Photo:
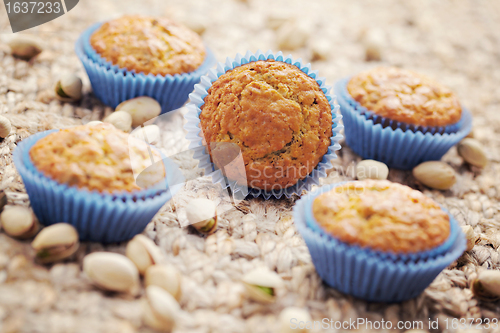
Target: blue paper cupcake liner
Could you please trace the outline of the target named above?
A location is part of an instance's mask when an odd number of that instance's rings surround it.
[[[122,102],[140,96],[148,96],[153,98],[158,101],[162,108],[163,113],[179,108],[187,101],[189,93],[193,90],[195,84],[199,82],[201,76],[207,73],[208,69],[216,64],[216,60],[213,54],[207,46],[206,51],[206,57],[202,65],[194,71],[189,73],[162,76],[142,73],[138,73],[113,65],[95,52],[89,43],[90,35],[103,23],[97,23],[86,30],[79,38],[76,43],[75,48],[76,53],[83,65],[89,77],[94,94],[105,104],[114,108]]]
[[[418,260],[405,262],[400,260],[394,261],[389,258],[384,258],[377,255],[372,251],[353,246],[341,247],[323,234],[316,232],[307,226],[305,211],[308,207],[309,198],[303,197],[295,203],[293,214],[296,227],[308,246],[313,263],[319,276],[330,286],[342,292],[367,301],[376,302],[401,302],[418,296],[436,277],[440,272],[461,256],[465,249],[466,240],[463,234],[459,232],[453,243],[447,251],[436,256]]]
[[[172,182],[171,178],[176,172],[174,163],[164,159],[167,177],[166,182],[152,188],[129,193],[100,193],[58,183],[36,170],[29,155],[30,148],[40,139],[57,130],[51,130],[32,135],[19,143],[13,154],[14,163],[22,178],[34,212],[40,222],[44,225],[50,225],[55,223],[64,222],[71,224],[77,229],[81,240],[107,243],[124,241],[143,231],[146,226],[163,205],[175,194],[173,190],[168,188],[168,183]]]
[[[216,69],[209,70],[208,74],[201,77],[200,83],[196,85],[194,90],[189,96],[190,100],[187,106],[188,111],[185,115],[187,122],[184,128],[188,131],[186,138],[191,141],[189,148],[197,150],[198,154],[194,157],[199,160],[199,167],[205,170],[205,175],[211,175],[213,183],[219,183],[225,188],[230,186],[232,190],[236,188],[237,191],[239,186],[224,177],[221,171],[217,169],[211,160],[207,150],[199,147],[204,147],[202,141],[202,135],[199,116],[201,112],[201,108],[204,103],[204,99],[208,94],[208,90],[214,82],[222,75],[236,67],[255,61],[272,59],[294,65],[316,81],[328,99],[332,112],[332,126],[333,134],[331,138],[331,144],[322,159],[313,171],[303,179],[298,181],[295,185],[284,189],[269,191],[254,188],[250,188],[244,192],[251,196],[256,197],[261,196],[268,200],[272,196],[279,199],[284,195],[288,198],[294,195],[301,195],[303,190],[309,190],[312,185],[319,185],[319,177],[326,177],[326,170],[332,167],[331,160],[337,158],[335,151],[341,148],[338,142],[343,136],[339,134],[340,130],[344,127],[340,124],[341,115],[337,113],[339,107],[335,102],[335,96],[331,95],[331,87],[325,85],[325,79],[317,76],[317,71],[311,71],[310,64],[304,65],[301,59],[294,60],[290,55],[285,57],[282,52],[273,53],[270,51],[264,53],[259,50],[255,53],[247,52],[244,56],[238,53],[234,59],[227,58],[225,63],[218,63]]]
[[[374,123],[374,119],[369,119],[346,101],[343,97],[339,96],[338,101],[343,118],[347,145],[356,153],[365,159],[374,159],[385,163],[390,167],[404,170],[408,170],[423,162],[430,160],[439,160],[452,147],[465,137],[472,130],[472,117],[468,110],[463,107],[459,130],[452,133],[437,133],[413,131],[408,129],[404,131],[400,128],[385,127],[380,123]],[[338,91],[339,85],[336,85]]]

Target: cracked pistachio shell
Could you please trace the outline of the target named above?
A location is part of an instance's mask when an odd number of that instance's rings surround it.
[[[115,111],[124,111],[130,114],[132,119],[132,126],[135,127],[139,126],[143,124],[147,121],[151,119],[160,115],[161,111],[161,107],[159,103],[154,99],[150,97],[145,96],[141,96],[123,102],[116,107]]]
[[[216,230],[217,226],[217,222],[216,207],[213,201],[208,199],[202,198],[198,198],[190,201],[186,207],[186,215],[189,223],[201,233],[206,234],[211,234]]]
[[[42,263],[49,263],[64,259],[70,256],[76,252],[79,246],[79,237],[77,231],[72,225],[65,223],[57,223],[44,228],[40,232],[35,238],[32,243],[32,247],[36,252],[37,260]]]
[[[10,207],[5,207],[5,208],[0,215],[0,223],[4,231],[9,235],[17,238],[24,239],[29,238],[33,236],[38,232],[39,228],[38,220],[32,211],[28,208],[21,206],[12,206]]]
[[[12,55],[25,60],[29,60],[41,53],[43,50],[41,43],[36,38],[26,35],[17,35],[11,39],[8,43],[11,49]]]
[[[163,289],[157,286],[151,285],[146,288],[146,299],[143,305],[143,322],[150,327],[163,332],[170,332],[175,325],[176,318],[180,310],[180,306],[173,296]]]
[[[471,226],[469,225],[465,225],[467,226],[461,226],[462,231],[465,235],[466,236],[467,244],[466,251],[468,251],[472,250],[475,245],[476,241],[477,241],[478,237]]]
[[[431,188],[442,190],[446,190],[452,187],[456,182],[456,175],[454,169],[446,163],[439,161],[429,161],[420,164],[413,169],[413,175],[418,181],[427,186]]]
[[[160,128],[156,125],[149,125],[142,127],[138,127],[131,132],[131,135],[138,139],[150,144],[155,144],[159,142],[160,138]]]
[[[359,162],[356,166],[356,175],[358,180],[371,179],[376,179],[383,180],[387,179],[389,173],[389,169],[387,165],[381,162],[373,160],[364,160]]]
[[[60,78],[57,82],[55,86],[55,90],[56,96],[59,100],[66,101],[76,101],[82,98],[82,80],[74,74],[67,74]]]
[[[306,332],[309,332],[310,330],[305,328],[303,329],[297,329],[291,320],[295,318],[295,323],[312,321],[311,317],[308,311],[302,308],[296,307],[287,307],[281,312],[279,316],[280,328],[280,333]]]
[[[487,159],[486,153],[482,145],[478,140],[471,138],[465,138],[458,144],[457,149],[458,154],[468,163],[475,166],[482,168],[486,166],[488,162],[488,157]]]
[[[283,284],[281,277],[277,273],[266,268],[258,268],[251,271],[243,276],[242,281],[246,288],[247,292],[249,298],[257,302],[270,303],[274,302],[276,295],[276,289],[280,288]],[[273,291],[272,295],[264,291],[262,288],[266,288]]]
[[[129,113],[128,113],[124,111],[115,111],[102,120],[104,121],[103,122],[112,124],[113,125],[118,129],[123,131],[126,132],[130,132],[132,123],[132,119]]]
[[[161,252],[159,248],[151,239],[144,235],[141,234],[137,235],[128,242],[126,249],[126,256],[134,263],[138,270],[141,275],[142,275],[146,272],[147,268],[160,262],[162,257]]]
[[[10,120],[5,117],[0,115],[0,138],[5,138],[10,134],[11,130],[12,129]]]
[[[135,295],[139,290],[139,274],[135,265],[127,257],[120,254],[107,252],[95,252],[85,256],[83,262],[83,270],[91,281],[98,287],[105,290],[119,292],[129,293]]]
[[[478,298],[485,301],[495,301],[500,299],[500,271],[496,270],[484,270],[479,273],[477,278],[471,283],[471,289],[474,295]]]
[[[152,285],[158,286],[162,288],[168,292],[179,302],[181,295],[181,274],[174,266],[170,265],[153,265],[148,268],[145,273],[145,279],[144,279],[146,287]]]

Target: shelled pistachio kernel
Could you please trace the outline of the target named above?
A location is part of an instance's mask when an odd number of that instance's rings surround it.
[[[10,207],[5,207],[5,208],[0,215],[0,223],[5,233],[13,237],[24,239],[29,238],[33,236],[38,232],[39,228],[39,224],[37,219],[33,212],[28,208],[21,206],[12,206]]]
[[[475,166],[482,168],[486,166],[488,162],[488,159],[485,152],[484,148],[481,143],[477,140],[472,138],[465,138],[458,144],[457,149],[458,154],[468,163]]]
[[[146,287],[152,285],[158,286],[162,288],[168,292],[179,302],[181,295],[181,274],[174,266],[170,265],[154,265],[149,267],[148,267],[145,273],[145,279],[144,279]]]
[[[211,234],[216,230],[217,226],[217,220],[216,207],[213,201],[203,198],[198,198],[190,201],[186,208],[186,215],[189,223],[201,233],[204,234]]]
[[[141,96],[123,102],[116,107],[115,111],[124,111],[128,112],[131,116],[132,120],[132,126],[135,127],[139,126],[143,124],[147,121],[160,115],[161,111],[161,105],[154,99],[150,97],[145,96]]]
[[[500,299],[500,271],[496,270],[484,270],[479,273],[476,279],[471,282],[471,290],[476,297],[484,301],[496,301]]]
[[[81,99],[82,95],[82,80],[74,74],[67,74],[60,78],[57,82],[55,86],[55,90],[56,96],[59,100],[64,101],[76,101]]]
[[[125,256],[120,254],[107,252],[95,252],[85,256],[83,262],[83,269],[86,274],[93,284],[102,289],[110,291],[129,293],[129,294],[136,295],[139,290],[139,273],[135,265]]]
[[[267,303],[271,303],[275,301],[276,294],[276,290],[282,286],[283,282],[280,276],[276,273],[265,268],[258,268],[252,271],[251,271],[243,276],[242,281],[247,291],[248,297],[253,300],[258,302]]]
[[[147,237],[143,235],[139,234],[129,241],[126,247],[126,256],[134,263],[138,270],[141,275],[142,275],[146,272],[147,268],[160,262],[161,258],[161,252],[159,248],[152,240]]]
[[[42,229],[40,233],[36,236],[31,245],[36,252],[36,259],[42,263],[50,263],[64,259],[70,256],[76,252],[79,246],[79,238],[78,233],[72,225],[65,223],[58,223],[49,226]]]
[[[446,163],[439,161],[427,161],[429,162],[424,162],[417,166],[413,170],[413,175],[418,181],[427,186],[433,188],[441,190],[445,190],[451,188],[456,182],[456,175],[454,169]]]
[[[467,226],[461,226],[462,231],[465,235],[467,243],[466,250],[467,251],[468,251],[472,250],[475,245],[476,241],[477,241],[478,237],[471,226],[469,225],[465,225]]]
[[[172,295],[160,287],[154,285],[146,286],[146,298],[143,303],[143,320],[146,325],[157,330],[164,332],[170,332],[174,326],[180,309],[179,305]]]
[[[371,179],[378,179],[383,180],[387,179],[389,173],[389,169],[387,165],[381,162],[373,160],[364,160],[359,162],[356,166],[356,175],[358,180]]]
[[[27,35],[17,35],[9,41],[8,44],[10,46],[12,54],[16,57],[26,60],[29,60],[41,53],[43,51],[43,47],[39,41],[32,37]]]
[[[11,130],[12,129],[10,120],[5,117],[0,115],[0,138],[5,138],[10,134]]]
[[[296,307],[288,307],[281,311],[279,316],[280,328],[280,333],[306,332],[311,331],[308,328],[298,329],[292,326],[292,319],[294,319],[298,322],[311,322],[312,320],[310,315],[308,311],[302,308]]]
[[[103,122],[112,124],[113,125],[118,129],[123,131],[126,132],[130,132],[132,124],[132,119],[129,113],[128,113],[124,111],[115,111],[102,120],[104,121]]]
[[[160,128],[156,125],[152,124],[154,125],[149,125],[142,127],[138,127],[131,132],[131,135],[149,144],[155,144],[159,142],[160,138]]]

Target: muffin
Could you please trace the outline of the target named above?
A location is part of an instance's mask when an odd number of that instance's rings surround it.
[[[205,142],[210,152],[221,143],[233,143],[239,147],[244,161],[246,174],[246,183],[249,187],[267,191],[284,189],[293,186],[312,172],[323,158],[332,142],[332,109],[328,99],[316,80],[305,73],[296,66],[285,62],[270,59],[249,62],[227,71],[218,77],[208,90],[208,94],[204,99],[199,118]],[[220,170],[225,166],[219,164],[220,159],[211,157]]]
[[[432,200],[421,193],[408,187],[383,180],[367,180],[329,185],[321,187],[298,200],[293,209],[294,222],[299,232],[305,241],[318,274],[326,283],[344,293],[372,302],[401,302],[417,296],[432,282],[439,273],[459,257],[465,249],[465,238],[453,217],[443,210]]]
[[[407,70],[391,67],[379,67],[339,81],[335,87],[344,121],[346,141],[353,151],[365,159],[373,159],[381,161],[391,167],[407,170],[427,160],[439,160],[450,148],[456,144],[470,132],[472,125],[472,116],[460,103],[457,97],[451,90],[437,82],[421,74]]]
[[[134,15],[121,17],[103,24],[90,36],[90,43],[94,50],[102,57],[121,68],[138,73],[157,75],[171,75],[192,72],[202,64],[206,55],[205,48],[198,34],[182,25],[166,18]]]

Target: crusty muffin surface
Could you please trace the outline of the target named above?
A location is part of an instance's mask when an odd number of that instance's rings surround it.
[[[133,173],[139,174],[152,164],[147,145],[144,141],[135,138],[117,129],[113,125],[104,123],[93,126],[78,126],[52,133],[41,139],[30,149],[30,156],[33,163],[38,170],[48,177],[60,183],[101,192],[120,192],[125,191],[132,192],[156,183],[165,177],[165,170],[162,163],[155,163],[152,168],[146,170],[144,176],[145,180],[142,187],[137,186]],[[151,150],[154,161],[161,161],[161,155],[155,150]]]
[[[451,125],[457,123],[461,117],[462,109],[457,97],[450,89],[423,75],[408,70],[391,67],[380,67],[361,73],[351,78],[347,85],[348,92],[359,104],[378,115],[397,121],[415,125],[434,127]]]
[[[194,32],[182,25],[166,18],[134,15],[132,16],[125,16],[105,23],[91,35],[90,42],[95,51],[107,60],[120,67],[139,73],[158,75],[171,75],[192,72],[202,64],[205,58],[205,49],[200,37]]]
[[[317,82],[295,66],[282,62],[269,60],[252,62],[238,67],[222,75],[212,84],[205,99],[200,116],[201,127],[207,147],[220,147],[222,143],[230,143],[241,150],[246,172],[243,172],[236,167],[226,168],[226,174],[230,179],[233,173],[238,178],[245,175],[249,187],[262,189],[267,191],[283,189],[294,185],[301,179],[305,178],[317,165],[327,152],[332,134],[332,121],[331,108],[327,99]],[[220,169],[219,160],[212,155],[214,162]]]
[[[399,253],[413,253],[432,249],[442,244],[448,237],[450,233],[449,216],[440,207],[437,203],[420,192],[403,185],[384,180],[366,180],[346,183],[318,196],[313,202],[312,210],[314,218],[323,229],[342,242],[385,252]]]

